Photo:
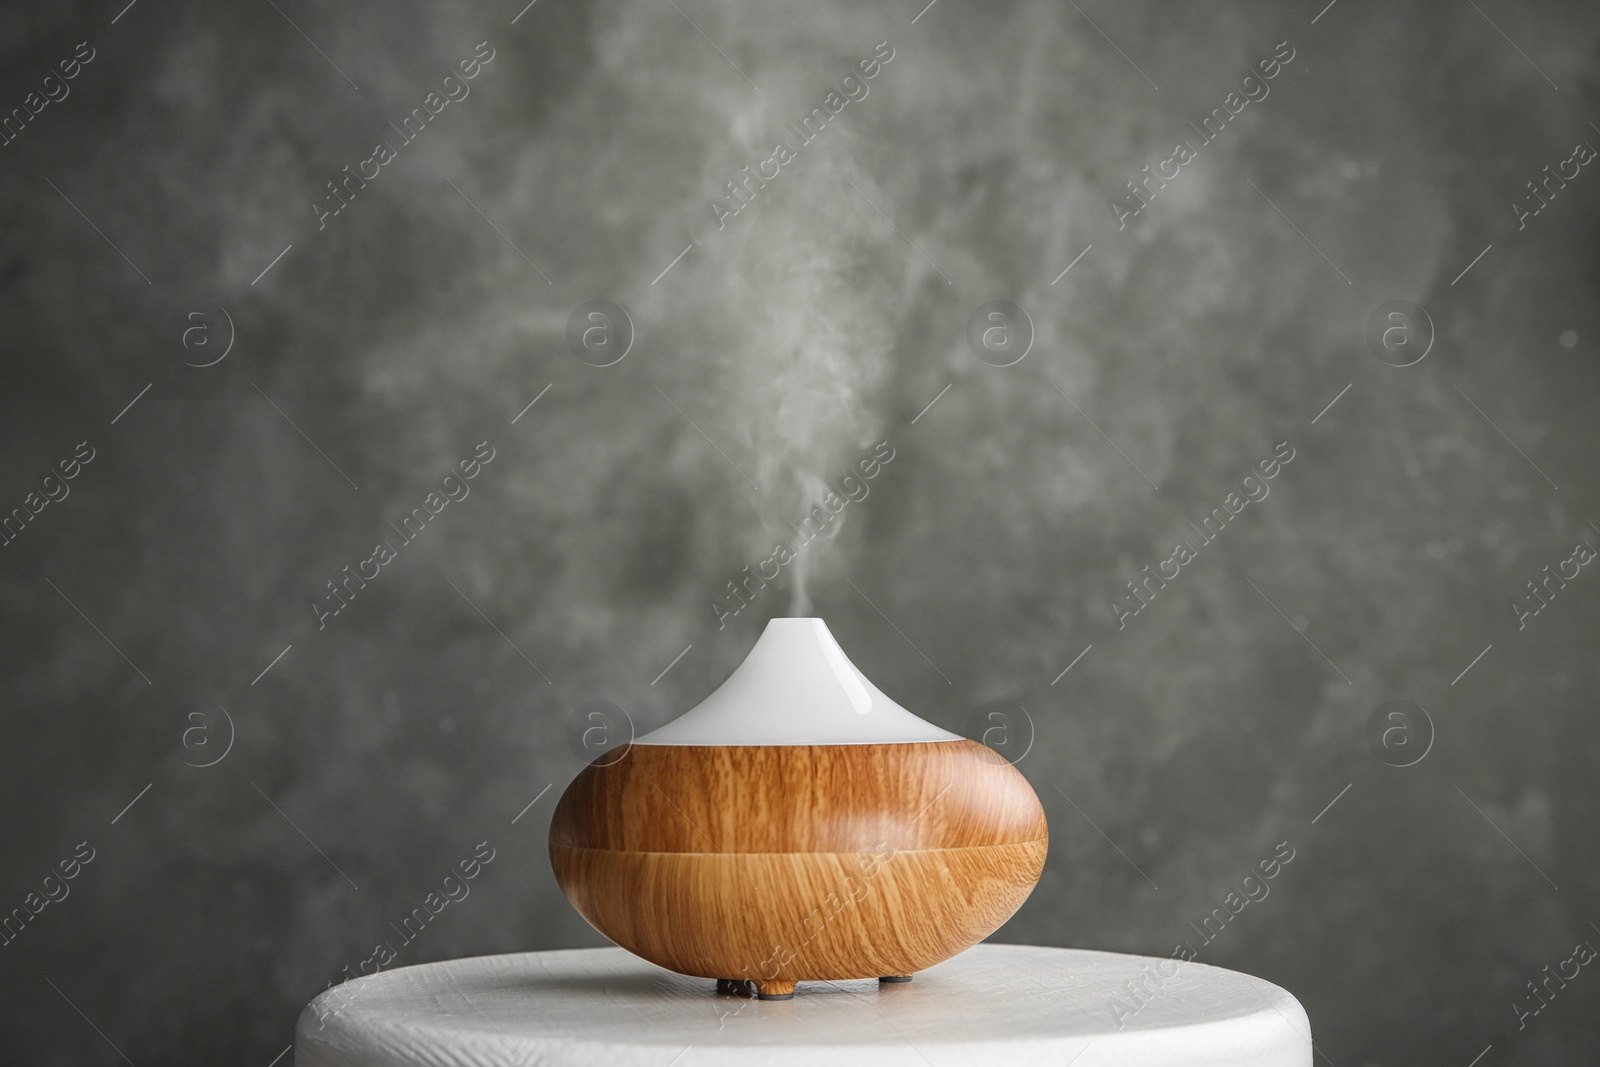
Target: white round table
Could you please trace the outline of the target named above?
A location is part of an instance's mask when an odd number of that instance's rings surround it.
[[[793,1001],[767,1001],[716,991],[716,982],[669,973],[616,947],[480,957],[407,967],[360,978],[328,990],[304,1010],[297,1028],[296,1067],[545,1067],[552,1064],[610,1067],[690,1067],[739,1064],[905,1067],[1030,1064],[1083,1067],[1310,1067],[1312,1050],[1308,1017],[1290,993],[1264,980],[1197,963],[1100,952],[983,943],[899,985],[874,980],[802,983]]]

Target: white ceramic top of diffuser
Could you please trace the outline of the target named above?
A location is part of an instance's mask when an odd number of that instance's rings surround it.
[[[637,739],[637,745],[823,745],[943,742],[963,739],[921,719],[886,696],[850,662],[821,618],[777,618],[770,620],[755,646],[734,673],[701,703],[673,721]]]

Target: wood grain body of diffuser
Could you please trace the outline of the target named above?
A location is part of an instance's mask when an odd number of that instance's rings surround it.
[[[719,980],[720,988],[748,981],[763,999],[788,998],[798,981],[867,978],[902,980],[985,939],[1018,909],[1040,878],[1048,846],[1043,808],[1027,780],[993,750],[922,721],[889,699],[851,665],[820,619],[774,619],[741,667],[701,705],[620,752],[606,753],[583,770],[561,797],[551,823],[550,850],[557,881],[576,909],[603,935],[647,960],[680,973]]]

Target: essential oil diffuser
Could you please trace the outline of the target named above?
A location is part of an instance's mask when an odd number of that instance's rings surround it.
[[[579,913],[607,938],[653,963],[683,974],[719,980],[720,990],[748,981],[761,999],[788,999],[799,981],[871,978],[899,982],[984,940],[1019,908],[1041,876],[1049,839],[1042,805],[1024,776],[985,746],[933,726],[891,701],[852,665],[820,618],[772,619],[750,654],[721,687],[686,714],[634,742],[624,754],[607,753],[581,771],[557,804],[550,831],[551,860],[558,883]]]

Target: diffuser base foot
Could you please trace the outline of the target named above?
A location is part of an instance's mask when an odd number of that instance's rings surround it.
[[[879,979],[880,983],[892,984],[903,983],[908,983],[913,980],[913,976],[909,975],[893,975],[889,976],[881,976]]]
[[[755,987],[757,998],[761,1000],[787,1000],[793,998],[795,989],[795,981],[773,980],[758,980],[752,983]]]

